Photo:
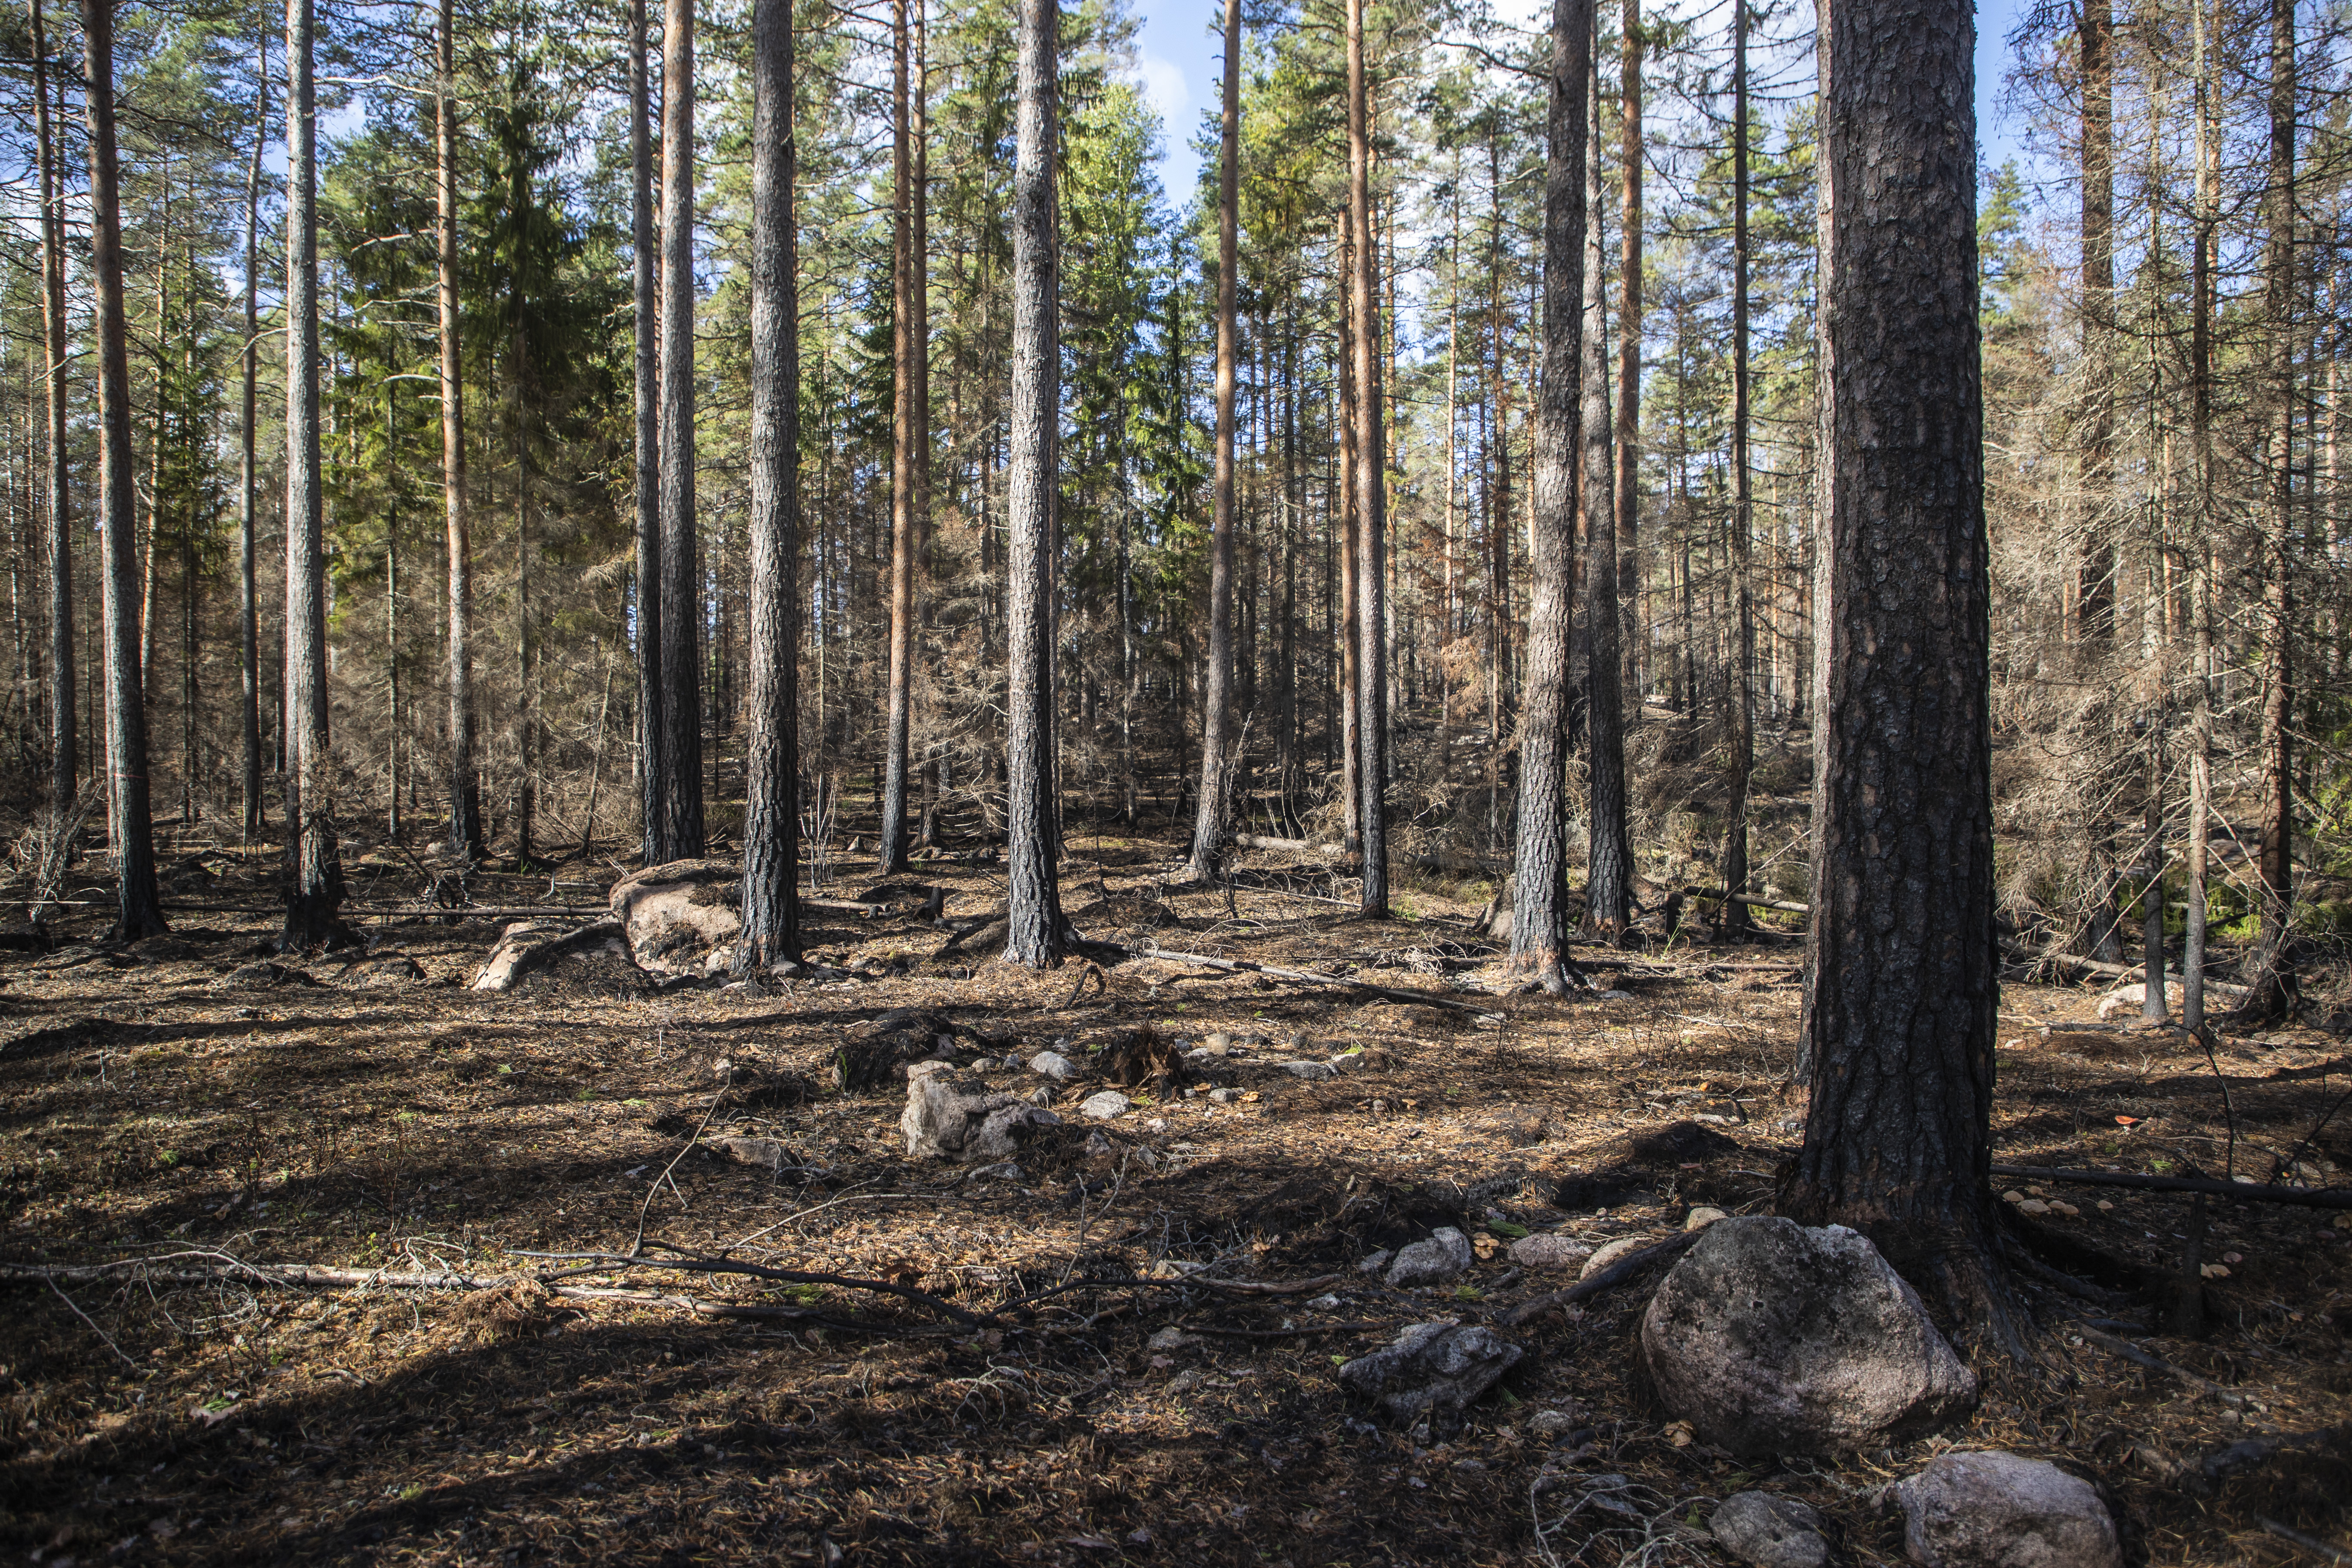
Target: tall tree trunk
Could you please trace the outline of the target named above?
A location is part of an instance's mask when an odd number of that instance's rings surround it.
[[[912,671],[915,651],[916,467],[916,356],[925,349],[916,342],[909,99],[909,0],[893,0],[893,373],[894,400],[887,692],[877,868],[885,874],[906,869],[909,847],[908,793]]]
[[[1749,874],[1748,805],[1754,751],[1754,615],[1751,574],[1752,487],[1748,444],[1751,412],[1748,343],[1749,221],[1748,0],[1735,0],[1733,163],[1734,216],[1732,307],[1733,375],[1730,464],[1734,500],[1730,522],[1731,591],[1735,619],[1727,716],[1728,796],[1722,870],[1727,895],[1717,925],[1728,933],[1745,933],[1753,928],[1748,910],[1736,896],[1746,890]]]
[[[798,959],[797,860],[799,552],[797,289],[793,192],[796,161],[793,102],[794,59],[791,0],[756,0],[753,18],[752,237],[751,245],[752,415],[751,446],[749,719],[741,915],[745,928],[737,967],[747,972]]]
[[[1017,153],[1013,218],[1013,266],[1008,528],[1007,862],[1008,926],[1005,960],[1035,968],[1058,964],[1071,935],[1059,905],[1055,822],[1053,589],[1058,468],[1059,365],[1058,214],[1055,185],[1058,63],[1056,0],[1021,0],[1018,64]]]
[[[67,413],[66,303],[64,283],[62,191],[48,95],[47,49],[41,0],[33,0],[30,10],[34,59],[37,151],[41,207],[40,237],[43,280],[44,399],[47,435],[46,531],[50,600],[50,716],[49,793],[53,826],[62,832],[79,800],[79,771],[70,496],[70,457]]]
[[[1990,770],[1989,550],[1984,514],[1974,200],[1973,7],[1967,0],[1825,0],[1821,12],[1822,478],[1813,906],[1803,1042],[1812,1089],[1802,1147],[1780,1190],[1780,1210],[1808,1224],[1843,1223],[1866,1234],[1899,1270],[2014,1350],[2018,1343],[1993,1247],[1996,1206],[1988,1180],[1997,990]]]
[[[1343,843],[1348,855],[1360,855],[1362,792],[1358,775],[1361,758],[1359,663],[1360,658],[1360,601],[1357,578],[1360,559],[1357,475],[1360,460],[1354,340],[1356,329],[1351,289],[1353,240],[1347,216],[1341,214],[1334,253],[1339,270],[1334,284],[1338,319],[1337,377],[1340,492],[1336,506],[1340,536],[1337,564],[1339,629],[1339,707],[1342,785],[1345,798]]]
[[[1640,700],[1643,653],[1648,640],[1642,607],[1639,547],[1640,509],[1640,425],[1643,317],[1643,253],[1644,143],[1642,120],[1643,44],[1639,0],[1624,0],[1621,37],[1621,173],[1622,181],[1616,437],[1616,510],[1619,588],[1625,603],[1622,624],[1630,624],[1634,634],[1625,640],[1622,683],[1636,703]]]
[[[2078,636],[2089,646],[2103,647],[2115,630],[2115,552],[2106,518],[2111,499],[2115,394],[2111,329],[2114,319],[2113,208],[2114,194],[2112,0],[2082,0],[2076,28],[2081,98],[2081,302],[2086,388],[2081,473],[2082,517],[2075,598]]]
[[[649,867],[659,862],[658,831],[667,811],[668,773],[662,750],[666,731],[662,716],[667,690],[660,673],[662,639],[657,286],[658,265],[654,210],[650,89],[648,77],[647,0],[629,0],[631,188],[634,323],[635,601],[642,862]]]
[[[520,313],[517,308],[509,357],[509,376],[512,384],[515,488],[515,649],[518,683],[514,717],[517,767],[515,780],[516,871],[530,871],[534,849],[537,795],[537,732],[536,651],[530,597],[531,540],[530,523],[533,480],[530,420],[530,367]],[[530,212],[533,202],[527,165],[520,165],[513,211]]]
[[[436,32],[436,159],[440,417],[447,584],[446,673],[447,690],[448,853],[469,865],[486,854],[476,759],[471,637],[471,559],[464,440],[462,363],[459,332],[454,0],[440,0]]]
[[[2268,95],[2269,139],[2265,221],[2263,389],[2257,409],[2267,424],[2262,551],[2263,697],[2258,752],[2262,780],[2259,936],[2252,962],[2252,993],[2235,1015],[2243,1022],[2275,1020],[2292,1013],[2294,980],[2289,935],[2293,899],[2293,731],[2294,478],[2296,150],[2295,127],[2297,77],[2294,0],[2272,0]]]
[[[1358,447],[1355,487],[1359,552],[1357,584],[1360,650],[1358,664],[1359,776],[1361,881],[1360,912],[1367,918],[1386,919],[1389,913],[1389,873],[1384,801],[1387,769],[1387,691],[1385,563],[1386,483],[1376,251],[1373,239],[1370,183],[1370,89],[1364,42],[1364,0],[1347,0],[1349,213],[1352,248],[1349,286],[1355,326],[1353,351],[1357,399]]]
[[[652,858],[656,863],[698,857],[705,847],[701,740],[698,552],[696,512],[694,340],[695,84],[694,0],[665,0],[664,54],[661,325],[659,352],[660,675],[664,691],[659,713],[664,796]]]
[[[316,129],[313,88],[314,0],[288,0],[287,347],[286,662],[289,809],[287,828],[294,846],[292,879],[281,945],[288,952],[343,944],[352,937],[337,915],[345,893],[335,825],[327,678],[325,577],[322,510],[316,201]]]
[[[265,30],[258,39],[255,138],[247,172],[244,261],[244,343],[240,357],[239,627],[242,832],[248,844],[266,827],[262,776],[260,715],[258,597],[257,571],[258,484],[257,468],[258,208],[262,155],[268,138],[268,36]]]
[[[1194,880],[1206,880],[1217,872],[1228,827],[1228,750],[1232,743],[1234,667],[1234,533],[1235,526],[1235,414],[1238,163],[1240,110],[1241,0],[1225,0],[1221,144],[1216,338],[1214,489],[1209,616],[1209,643],[1203,708],[1201,783],[1188,874]]]
[[[1573,932],[1567,888],[1570,654],[1577,500],[1574,484],[1580,439],[1580,376],[1584,354],[1582,301],[1586,261],[1588,124],[1593,26],[1592,0],[1553,0],[1543,228],[1543,311],[1541,364],[1533,412],[1531,462],[1534,516],[1529,542],[1532,585],[1521,704],[1519,784],[1510,966],[1553,994],[1563,994],[1578,972],[1567,951]]]
[[[2208,890],[2211,784],[2213,644],[2210,565],[2216,531],[2212,431],[2212,312],[2216,227],[2215,163],[2218,138],[2206,0],[2191,0],[2195,82],[2195,198],[2191,278],[2191,423],[2196,478],[2196,527],[2192,548],[2189,616],[2192,637],[2189,789],[2186,875],[2181,1024],[2193,1033],[2205,1024],[2204,971],[2209,920]]]
[[[119,890],[115,940],[133,941],[163,931],[152,846],[146,727],[137,616],[139,585],[128,364],[113,90],[112,0],[83,0],[85,113],[89,143],[93,320],[99,359],[99,454],[110,818]]]
[[[1581,340],[1580,476],[1585,531],[1586,724],[1590,776],[1586,927],[1606,942],[1619,941],[1630,924],[1632,858],[1627,823],[1618,574],[1619,526],[1616,516],[1621,469],[1613,448],[1608,366],[1606,278],[1603,226],[1602,114],[1595,49],[1588,100],[1591,142],[1585,171],[1586,236],[1581,271]]]
[[[1487,530],[1490,610],[1489,729],[1490,758],[1499,758],[1511,727],[1510,687],[1513,671],[1513,624],[1509,572],[1511,485],[1508,416],[1510,401],[1502,298],[1501,205],[1500,135],[1490,136],[1489,326],[1492,342],[1492,462]],[[1572,467],[1576,453],[1572,440],[1566,459]],[[1577,294],[1568,296],[1572,314]],[[1580,241],[1577,264],[1582,265]]]

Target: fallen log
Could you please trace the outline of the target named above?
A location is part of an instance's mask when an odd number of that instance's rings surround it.
[[[1736,901],[1749,907],[1811,916],[1810,904],[1773,899],[1768,896],[1742,892],[1728,896],[1728,901]],[[1697,888],[1684,889],[1685,898],[1719,903],[1727,901],[1727,895],[1722,889]]]
[[[1468,1014],[1479,1021],[1502,1022],[1502,1016],[1444,995],[1417,990],[1381,986],[1348,976],[1335,976],[1264,964],[1253,961],[1231,959],[1152,948],[1136,954],[1139,958],[1192,964],[1230,973],[1262,973],[1271,978],[1358,990],[1390,1000],[1434,1005]]]
[[[1507,1327],[1523,1323],[1547,1311],[1574,1304],[1612,1289],[1652,1264],[1675,1258],[1695,1243],[1701,1232],[1686,1232],[1626,1256],[1613,1265],[1568,1289],[1540,1296],[1520,1303],[1504,1312],[1497,1321]]]
[[[2199,1393],[2233,1407],[2243,1406],[2245,1395],[2147,1352],[2117,1336],[2080,1322],[2074,1327],[2084,1339],[2136,1364],[2173,1376]]]
[[[2044,963],[2095,977],[2123,982],[2145,979],[2145,963],[2120,964],[2053,951],[2020,948],[2012,952],[2013,960],[2030,964]],[[2203,985],[2209,995],[2242,997],[2250,993],[2247,987],[2207,978]],[[2181,983],[2181,975],[2168,967],[2165,974],[2168,992]]]
[[[2041,1167],[1995,1163],[1988,1168],[1992,1175],[2028,1178],[2063,1184],[2216,1195],[2244,1201],[2336,1209],[2352,1209],[2352,1188],[2306,1188],[2200,1178],[2147,1175],[2127,1173]]]

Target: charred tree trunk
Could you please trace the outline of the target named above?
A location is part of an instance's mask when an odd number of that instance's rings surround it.
[[[893,15],[893,378],[894,398],[887,690],[884,764],[879,803],[878,868],[884,875],[907,869],[909,847],[908,794],[912,670],[915,649],[915,583],[917,476],[916,358],[926,347],[917,342],[914,303],[916,261],[913,252],[908,64],[908,0],[895,0]]]
[[[1208,662],[1205,679],[1200,793],[1188,873],[1196,881],[1217,874],[1228,825],[1228,751],[1233,740],[1234,637],[1234,534],[1235,527],[1235,391],[1237,348],[1236,293],[1241,0],[1225,0],[1221,146],[1215,380],[1214,394],[1216,430]]]
[[[316,203],[316,131],[313,85],[314,0],[288,0],[287,376],[286,655],[289,795],[294,805],[286,824],[293,849],[288,910],[280,944],[289,952],[344,944],[352,939],[338,917],[344,889],[335,821],[327,667],[325,570],[321,469]]]
[[[79,748],[73,607],[69,452],[66,390],[67,369],[62,193],[48,97],[47,52],[41,0],[34,0],[30,7],[39,191],[44,348],[44,406],[47,430],[46,530],[50,599],[50,716],[49,795],[53,826],[61,832],[77,806],[79,790]],[[250,374],[248,369],[247,428],[250,431]]]
[[[791,0],[757,0],[753,16],[751,468],[751,472],[749,710],[742,896],[743,935],[737,967],[747,972],[800,957],[797,889],[798,684],[797,678],[799,542],[797,292],[793,193],[796,156],[793,112],[793,50]]]
[[[247,173],[244,258],[244,344],[240,356],[239,630],[242,832],[247,843],[258,837],[265,826],[260,727],[258,596],[257,573],[258,483],[257,452],[258,211],[262,155],[267,140],[268,78],[266,33],[258,39],[255,141]]]
[[[1826,0],[1822,9],[1822,479],[1813,900],[1804,1041],[1812,1092],[1802,1148],[1780,1193],[1780,1211],[1808,1223],[1843,1223],[1864,1232],[1906,1276],[2012,1348],[2018,1344],[1993,1242],[1998,1221],[1988,1173],[1997,994],[1990,765],[1989,551],[1984,512],[1974,199],[1973,8],[1964,0],[1910,0],[1865,5]]]
[[[1053,605],[1059,405],[1057,141],[1057,0],[1021,0],[1018,68],[1017,162],[1014,184],[1012,370],[1008,500],[1007,932],[1004,958],[1032,967],[1053,967],[1064,957],[1070,934],[1057,898]]]
[[[1734,496],[1730,527],[1731,586],[1735,620],[1727,709],[1728,795],[1722,867],[1727,895],[1746,891],[1749,875],[1748,804],[1754,753],[1754,620],[1751,574],[1752,498],[1748,440],[1751,412],[1748,356],[1749,194],[1748,0],[1734,0],[1734,224],[1732,313],[1733,400],[1729,458]],[[1751,931],[1753,923],[1745,903],[1727,895],[1717,921],[1718,928],[1735,935]]]
[[[463,864],[470,865],[486,854],[475,747],[471,628],[471,552],[465,454],[458,273],[454,0],[440,0],[436,42],[438,50],[436,113],[437,284],[444,514],[446,551],[446,645],[448,809],[447,851]]]
[[[1570,654],[1576,502],[1574,479],[1581,434],[1579,380],[1583,354],[1582,275],[1586,261],[1588,121],[1593,23],[1591,0],[1553,0],[1544,227],[1542,364],[1534,408],[1532,458],[1534,520],[1529,548],[1533,575],[1522,702],[1519,786],[1510,966],[1555,995],[1565,993],[1576,970],[1567,952],[1572,933],[1567,887]]]
[[[695,281],[693,252],[695,209],[695,22],[693,0],[665,0],[664,55],[661,323],[659,355],[660,636],[663,810],[654,845],[656,862],[698,857],[705,848],[702,775],[698,552],[695,497]]]
[[[2115,629],[2115,553],[2106,517],[2112,485],[2114,416],[2114,373],[2110,354],[2114,299],[2113,228],[2114,179],[2113,116],[2114,99],[2112,0],[2084,0],[2077,19],[2077,48],[2081,97],[2081,304],[2087,389],[2083,435],[2081,542],[2076,569],[2077,636],[2088,646],[2103,648]]]
[[[1621,153],[1622,187],[1616,438],[1617,468],[1616,508],[1619,590],[1625,599],[1620,626],[1630,625],[1633,635],[1625,640],[1622,687],[1639,706],[1643,650],[1648,634],[1641,614],[1639,447],[1642,381],[1643,172],[1645,157],[1642,113],[1643,50],[1639,0],[1624,0],[1621,41]]]
[[[1588,224],[1580,284],[1582,298],[1580,475],[1585,527],[1586,727],[1590,773],[1590,811],[1585,921],[1588,929],[1606,942],[1619,941],[1630,925],[1632,865],[1623,755],[1623,706],[1618,572],[1620,526],[1617,516],[1622,468],[1613,450],[1608,365],[1606,285],[1602,226],[1601,115],[1595,49],[1588,110],[1591,137],[1584,184]]]
[[[1359,553],[1356,574],[1359,612],[1358,690],[1360,822],[1361,887],[1360,912],[1367,918],[1386,919],[1389,912],[1389,873],[1384,803],[1387,771],[1387,660],[1385,653],[1385,471],[1377,284],[1378,257],[1373,239],[1370,184],[1370,91],[1364,41],[1364,0],[1347,0],[1349,218],[1352,245],[1349,286],[1356,332],[1352,345],[1357,398],[1357,464],[1354,477]]]
[[[634,325],[635,503],[637,704],[642,862],[648,867],[661,862],[662,826],[667,819],[669,777],[664,749],[667,689],[662,679],[662,552],[660,515],[658,259],[654,203],[647,0],[630,0],[628,16]]]

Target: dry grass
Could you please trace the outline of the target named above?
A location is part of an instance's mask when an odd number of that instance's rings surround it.
[[[1516,1332],[1534,1353],[1460,1432],[1413,1440],[1361,1421],[1336,1386],[1336,1363],[1412,1320],[1484,1313],[1561,1280],[1506,1279],[1506,1254],[1481,1261],[1464,1297],[1352,1286],[1338,1306],[1108,1289],[1063,1295],[1011,1332],[971,1332],[878,1297],[638,1274],[572,1280],[799,1309],[864,1327],[709,1319],[667,1304],[553,1298],[527,1284],[488,1296],[255,1289],[233,1279],[14,1288],[0,1347],[0,1549],[42,1561],[698,1562],[1342,1563],[1720,1562],[1700,1528],[1713,1500],[1751,1483],[1801,1494],[1832,1518],[1853,1563],[1900,1561],[1900,1524],[1876,1490],[1948,1443],[2052,1456],[2101,1481],[2147,1563],[2286,1563],[2257,1514],[2342,1541],[2352,1446],[2287,1452],[2199,1494],[2176,1468],[2252,1432],[2339,1426],[2352,1415],[2352,1247],[2322,1211],[2221,1206],[2208,1247],[2219,1326],[2202,1342],[2143,1342],[2248,1396],[2241,1411],[2071,1340],[2065,1298],[2025,1290],[2045,1327],[2030,1369],[1987,1363],[1989,1397],[1968,1429],[1898,1452],[1757,1468],[1675,1437],[1633,1371],[1638,1288]],[[693,991],[634,1001],[495,999],[462,990],[491,929],[398,921],[373,928],[426,970],[425,986],[220,991],[268,917],[182,933],[132,966],[0,955],[0,1194],[10,1259],[91,1260],[209,1248],[257,1260],[520,1271],[516,1251],[625,1250],[653,1184],[724,1090],[711,1130],[778,1138],[791,1155],[780,1173],[691,1152],[653,1196],[648,1237],[792,1267],[911,1283],[975,1310],[1064,1280],[1139,1275],[1168,1260],[1271,1280],[1346,1270],[1364,1253],[1496,1210],[1507,1222],[1600,1240],[1674,1229],[1691,1203],[1764,1208],[1803,1109],[1784,1089],[1800,993],[1777,960],[1794,946],[1652,952],[1622,975],[1632,1002],[1516,1000],[1503,1027],[1471,1028],[1444,1010],[1132,960],[1066,1010],[1073,977],[929,960],[939,938],[901,921],[839,922],[814,939],[832,963],[875,972],[775,995]],[[1255,1100],[1149,1103],[1114,1125],[1108,1152],[1058,1139],[1010,1181],[908,1163],[893,1091],[801,1099],[853,1025],[910,1005],[941,1012],[992,1058],[1135,1028],[1263,1037],[1223,1071]],[[1088,929],[1304,967],[1381,963],[1381,984],[1438,988],[1470,907],[1429,889],[1409,899],[1419,919],[1370,929],[1275,889],[1150,898],[1166,846],[1108,841],[1068,867],[1065,900],[1080,910],[1108,889]],[[2127,1166],[2222,1164],[2222,1102],[2202,1055],[2067,1056],[2028,1045],[2001,1051],[2000,1158]],[[2352,1075],[2335,1041],[2300,1034],[2228,1045],[2240,1169],[2264,1175]],[[1551,1189],[1612,1137],[1696,1112],[1731,1117],[1740,1155],[1675,1173],[1605,1215],[1551,1208]],[[2060,1227],[2141,1264],[2177,1259],[2184,1203],[2074,1192]],[[1320,1057],[1360,1044],[1374,1064],[1339,1080],[1302,1082],[1273,1070],[1302,1031]],[[2089,1018],[2095,996],[2020,984],[2003,999],[2011,1026]],[[992,897],[982,871],[942,868],[953,912]],[[1169,1325],[1223,1331],[1160,1352],[1146,1339]],[[1527,1416],[1570,1412],[1566,1440],[1537,1438]],[[2352,1126],[2336,1126],[2320,1153],[2352,1169]],[[476,893],[536,902],[545,881]],[[260,902],[241,871],[219,893]]]

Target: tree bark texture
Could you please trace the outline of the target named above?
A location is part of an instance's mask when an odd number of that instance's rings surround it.
[[[693,0],[665,0],[663,39],[662,232],[661,323],[659,353],[660,677],[663,695],[658,712],[663,798],[654,848],[655,863],[700,856],[705,847],[702,782],[698,553],[696,514],[695,287],[693,248],[695,213],[695,23]]]
[[[476,757],[471,645],[471,558],[464,439],[463,381],[459,311],[454,0],[440,0],[437,36],[436,119],[437,282],[444,518],[446,551],[446,646],[448,809],[447,850],[464,864],[471,864],[486,853]]]
[[[1357,522],[1358,687],[1360,832],[1361,873],[1360,914],[1384,920],[1389,914],[1389,873],[1384,801],[1387,773],[1387,689],[1385,564],[1386,533],[1384,432],[1379,338],[1378,255],[1373,240],[1370,180],[1370,93],[1364,36],[1364,0],[1347,0],[1349,220],[1352,243],[1349,287],[1356,331],[1352,346],[1356,389],[1357,459],[1354,476]]]
[[[793,210],[794,163],[793,0],[757,0],[753,18],[752,237],[749,716],[740,968],[750,970],[799,958],[797,871],[799,491],[796,247]]]
[[[1555,995],[1567,992],[1573,968],[1567,952],[1573,928],[1567,890],[1570,652],[1576,513],[1574,481],[1580,433],[1580,381],[1583,353],[1582,275],[1586,261],[1588,121],[1593,23],[1592,0],[1553,0],[1543,231],[1543,329],[1540,372],[1533,407],[1531,588],[1520,707],[1520,772],[1510,965]]]
[[[316,121],[313,84],[314,0],[287,0],[287,131],[289,167],[286,219],[287,412],[286,590],[285,626],[289,795],[294,806],[286,822],[293,850],[287,916],[280,944],[289,952],[339,942],[349,935],[337,919],[344,890],[335,824],[326,660],[326,618],[321,466],[316,199]]]
[[[666,816],[668,772],[664,763],[662,712],[666,692],[661,675],[661,570],[658,345],[658,258],[655,216],[647,0],[630,0],[628,14],[633,282],[635,339],[633,361],[635,478],[634,497],[638,705],[641,859],[647,866],[659,864],[659,828]]]
[[[1582,596],[1586,646],[1586,733],[1590,778],[1586,926],[1603,940],[1615,942],[1630,926],[1632,863],[1624,772],[1622,668],[1619,612],[1617,494],[1623,472],[1612,440],[1602,215],[1605,198],[1601,153],[1602,117],[1596,73],[1587,104],[1591,141],[1585,175],[1587,218],[1582,278],[1580,478],[1586,529]]]
[[[1234,537],[1235,526],[1235,372],[1238,350],[1236,311],[1238,166],[1240,109],[1241,0],[1225,0],[1221,145],[1215,381],[1216,446],[1214,454],[1208,663],[1204,684],[1202,771],[1189,875],[1202,881],[1216,874],[1228,828],[1234,686]]]
[[[67,369],[62,208],[55,132],[49,110],[47,38],[41,0],[33,0],[30,10],[34,67],[37,174],[39,186],[44,349],[44,412],[47,424],[46,529],[50,598],[50,731],[49,790],[52,818],[60,831],[79,801],[79,753],[71,552],[70,469],[66,387]],[[250,428],[250,394],[248,390],[247,426]]]
[[[2113,91],[2113,0],[2083,0],[2075,26],[2081,97],[2081,310],[2087,387],[2084,412],[2081,482],[2082,519],[2075,598],[2078,636],[2094,646],[2104,644],[2116,628],[2115,551],[2106,516],[2112,488],[2115,392],[2110,329],[2114,319],[2113,209],[2114,202]]]
[[[1622,688],[1639,701],[1641,667],[1648,633],[1640,612],[1640,424],[1643,306],[1643,172],[1646,156],[1643,127],[1643,44],[1639,0],[1624,0],[1621,33],[1621,139],[1622,216],[1616,436],[1617,472],[1616,513],[1619,586],[1627,598],[1620,619],[1633,634],[1623,640]]]
[[[1066,927],[1058,900],[1053,689],[1053,570],[1058,460],[1059,369],[1056,147],[1058,0],[1021,0],[1018,66],[1017,154],[1013,215],[1013,279],[1008,489],[1007,939],[1004,958],[1032,967],[1053,967],[1066,952]]]
[[[1864,1232],[1913,1281],[2013,1340],[1990,1245],[1996,1220],[1987,1174],[1998,984],[1990,774],[1989,552],[1984,514],[1974,205],[1973,8],[1966,0],[1826,0],[1821,12],[1822,487],[1817,625],[1814,895],[1804,1037],[1813,1093],[1801,1151],[1780,1194],[1780,1210],[1808,1223],[1842,1222]]]
[[[885,875],[907,868],[909,847],[908,789],[912,676],[915,648],[917,515],[917,356],[926,350],[916,339],[909,98],[909,0],[893,0],[893,377],[894,397],[887,689],[877,868]]]
[[[1748,805],[1754,754],[1754,615],[1751,574],[1752,475],[1749,458],[1750,395],[1748,344],[1748,285],[1750,262],[1748,34],[1748,0],[1734,0],[1734,34],[1732,363],[1732,404],[1729,463],[1733,486],[1729,548],[1735,639],[1727,719],[1729,778],[1722,869],[1727,894],[1746,892],[1749,873]],[[1745,904],[1727,897],[1717,921],[1727,932],[1747,932],[1754,924]]]

